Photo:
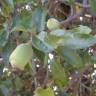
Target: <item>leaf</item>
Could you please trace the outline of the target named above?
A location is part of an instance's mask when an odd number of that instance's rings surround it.
[[[40,88],[42,87],[37,87],[37,89],[35,91],[35,96],[55,96],[53,91],[49,85],[46,89]]]
[[[89,0],[90,5],[92,13],[96,16],[96,0]]]
[[[36,28],[36,32],[38,32],[38,33],[44,30],[45,26],[45,24],[47,13],[47,9],[44,8],[44,9],[37,7],[39,8],[36,8],[33,12],[33,21],[34,25]]]
[[[61,65],[59,60],[54,59],[51,63],[51,67],[52,75],[54,81],[59,87],[63,87],[67,85],[68,81],[67,83],[68,80],[66,79],[68,79],[65,72],[63,67]]]
[[[48,32],[42,31],[38,34],[38,38],[44,41],[45,37],[47,34],[47,33]]]
[[[36,32],[34,33],[42,31],[42,27],[46,25],[45,24],[43,25],[46,15],[46,12],[44,11],[40,8],[35,8],[33,11],[29,10],[24,10],[17,14],[13,19],[12,30],[10,31],[15,31],[19,32],[17,31],[30,32]]]
[[[60,46],[57,50],[58,53],[61,57],[63,59],[69,64],[70,64],[75,68],[80,69],[84,67],[84,65],[81,58],[76,51],[69,48],[61,47]]]
[[[48,34],[47,33],[44,39],[45,39],[45,43],[46,42],[49,44],[55,49],[57,48],[62,40],[64,35],[66,35],[66,31],[61,29],[56,29],[58,30],[52,31]]]
[[[32,45],[37,49],[45,53],[51,52],[55,49],[54,48],[42,40],[36,36],[33,36],[32,39]]]
[[[12,30],[10,31],[17,31],[30,32],[32,31],[33,24],[32,23],[32,12],[30,11],[24,10],[22,11],[16,15],[13,19]]]
[[[0,47],[4,47],[8,41],[9,35],[9,31],[6,24],[5,24],[4,28],[0,30]]]
[[[94,36],[90,34],[88,34],[89,32],[87,34],[87,31],[85,32],[86,34],[83,34],[83,30],[82,29],[81,33],[75,32],[71,32],[67,30],[62,29],[58,29],[60,30],[53,31],[49,34],[46,36],[45,41],[52,45],[57,46],[55,47],[61,46],[68,47],[72,49],[80,49],[87,48],[95,44],[96,44],[96,36]],[[88,29],[89,31],[91,30],[89,29]]]
[[[11,41],[9,43],[9,39],[7,43],[3,48],[2,53],[3,62],[6,67],[8,63],[9,65],[9,57],[11,53],[14,49],[16,46],[16,44]]]
[[[1,8],[1,12],[2,12],[4,16],[8,16],[10,13],[14,12],[14,5],[13,0],[1,0],[0,2],[2,6]]]
[[[16,77],[15,80],[15,85],[17,86],[14,86],[18,89],[16,90],[20,90],[21,87],[22,89],[22,80],[18,77]]]
[[[60,42],[61,42],[62,38],[60,37],[55,36],[51,35],[47,35],[45,38],[45,42],[46,42],[50,45],[55,49],[58,47]]]
[[[80,51],[80,55],[85,66],[89,66],[94,64],[95,63],[91,63],[93,62],[92,59],[91,55],[86,51],[82,52],[83,51]]]
[[[12,80],[11,82],[10,78],[7,78],[7,80],[2,81],[3,86],[4,85],[8,88],[10,88],[12,85]],[[7,75],[5,76],[8,76],[8,72]]]
[[[70,30],[67,31],[72,32],[79,34],[77,33],[84,34],[90,34],[92,30],[88,27],[87,26],[79,25],[79,27],[74,28]]]
[[[86,34],[78,34],[80,35],[75,35],[63,38],[63,39],[60,43],[61,46],[70,47],[68,48],[77,49],[82,49],[87,48],[95,44],[96,44],[96,36],[94,36]]]
[[[58,30],[52,31],[51,30],[50,35],[59,36],[63,36],[67,34],[67,30],[63,29],[56,29]]]

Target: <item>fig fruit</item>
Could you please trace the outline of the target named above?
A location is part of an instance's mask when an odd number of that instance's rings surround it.
[[[44,89],[42,87],[38,87],[35,91],[35,96],[54,96],[54,93],[52,89],[50,88],[52,87],[48,87]]]
[[[50,18],[47,22],[47,26],[50,31],[55,30],[60,28],[60,24],[59,21],[53,18]]]
[[[14,51],[12,53],[9,58],[9,61],[11,65],[13,68],[17,68],[21,70],[24,70],[25,65],[29,62],[32,57],[32,48],[30,44],[26,43],[21,43],[23,44],[18,45]]]

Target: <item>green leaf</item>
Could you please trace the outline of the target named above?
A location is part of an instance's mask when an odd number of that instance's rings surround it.
[[[46,42],[49,44],[55,49],[57,48],[62,40],[64,35],[66,35],[66,31],[61,29],[58,29],[54,31],[49,32],[51,33],[46,34],[45,39],[44,37],[45,41]]]
[[[1,0],[0,2],[2,6],[1,9],[1,11],[4,16],[8,16],[10,12],[11,13],[14,12],[14,5],[13,0]]]
[[[70,47],[68,48],[76,49],[80,49],[87,48],[95,44],[96,44],[96,36],[94,36],[86,34],[82,34],[76,35],[78,34],[74,35],[74,34],[71,36],[67,37],[63,38],[63,39],[60,43],[61,46]]]
[[[92,13],[96,16],[96,0],[89,0],[90,5]]]
[[[4,47],[2,51],[2,55],[4,62],[3,61],[4,65],[7,65],[9,61],[9,55],[10,55],[9,51],[10,53],[9,49],[9,45],[7,43],[5,47]]]
[[[38,88],[35,90],[35,96],[55,96],[53,91],[49,85],[48,87],[44,89],[40,87],[36,87]]]
[[[45,42],[46,42],[50,45],[55,49],[58,47],[60,42],[61,42],[62,38],[60,37],[49,35],[48,34],[45,38]]]
[[[51,66],[52,76],[55,83],[56,84],[60,87],[63,87],[67,85],[68,83],[68,78],[67,77],[64,69],[60,63],[60,60],[58,60],[54,59],[53,61],[52,59]]]
[[[61,29],[53,31],[46,36],[45,41],[52,45],[57,46],[55,47],[61,46],[70,47],[68,48],[75,49],[80,49],[87,48],[95,44],[96,44],[96,36],[94,36],[90,34],[87,34],[91,31],[90,30],[89,28],[87,32],[87,30],[83,31],[85,30],[81,30],[81,32],[77,33],[79,32],[71,32],[67,30]]]
[[[83,52],[81,51],[80,50],[80,55],[85,66],[89,66],[95,64],[91,62],[93,62],[92,59],[91,55],[89,54],[87,50]]]
[[[18,77],[16,77],[15,80],[15,85],[17,86],[14,86],[18,89],[16,90],[20,90],[21,87],[22,89],[22,80]]]
[[[67,34],[67,30],[63,29],[58,29],[54,31],[52,31],[51,30],[50,35],[58,36],[59,37],[63,36]]]
[[[32,39],[32,45],[37,49],[41,51],[46,53],[50,52],[54,50],[54,48],[48,44],[47,43],[36,36],[33,36]]]
[[[87,26],[79,25],[79,27],[74,28],[70,30],[67,31],[72,32],[73,32],[77,34],[90,34],[92,30],[88,27]]]
[[[5,24],[4,28],[0,30],[0,47],[4,47],[8,41],[9,35],[9,31],[6,24]]]
[[[30,10],[23,10],[19,13],[13,18],[12,31],[16,31],[31,32],[36,32],[34,33],[38,32],[38,34],[41,30],[42,32],[42,27],[46,25],[45,24],[44,21],[45,23],[46,12],[44,11],[40,8],[37,8],[32,11]]]
[[[42,32],[42,28],[45,27],[45,22],[44,24],[46,17],[46,13],[47,9],[45,12],[45,10],[38,7],[38,8],[35,9],[32,14],[33,14],[32,17],[33,22],[32,22],[36,29],[34,30],[39,33],[41,30]],[[33,28],[34,28],[34,27],[33,26]]]
[[[3,63],[5,63],[3,65],[7,66],[9,63],[9,57],[10,55],[13,51],[16,46],[17,45],[13,42],[8,40],[7,44],[3,47],[2,52]]]
[[[30,11],[24,10],[22,11],[16,15],[13,19],[12,30],[10,31],[17,31],[30,32],[32,31],[33,24],[32,23],[32,12]]]
[[[75,68],[80,69],[84,67],[84,65],[81,58],[76,51],[68,48],[63,47],[59,47],[57,50],[58,53],[61,57],[63,59],[69,64],[70,64]]]
[[[12,82],[9,77],[8,79],[7,77],[7,80],[5,80],[1,83],[4,85],[8,88],[10,88],[12,86]],[[8,76],[8,72],[7,75],[5,76]]]

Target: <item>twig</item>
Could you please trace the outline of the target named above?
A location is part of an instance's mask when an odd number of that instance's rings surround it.
[[[36,64],[34,62],[34,56],[32,59],[32,70],[33,74],[32,72],[34,78],[35,88],[38,86],[36,75]]]
[[[65,20],[60,22],[62,26],[66,27],[67,26],[71,23],[69,22],[71,22],[76,19],[81,15],[83,15],[81,14],[85,11],[86,7],[82,7],[79,12],[72,16],[71,16]],[[87,4],[87,0],[83,0],[83,2],[82,6],[86,6]]]
[[[46,76],[44,81],[44,85],[43,83],[44,86],[45,88],[48,80],[49,73],[48,75],[49,72],[48,69],[48,54],[45,54],[44,66],[46,69]]]

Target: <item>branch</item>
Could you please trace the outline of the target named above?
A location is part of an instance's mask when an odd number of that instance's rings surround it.
[[[81,15],[83,15],[81,14],[85,11],[86,7],[81,7],[80,12],[76,13],[75,15],[71,16],[65,20],[60,22],[62,27],[63,25],[65,27],[69,25],[70,23],[71,22],[76,19]],[[87,4],[87,0],[83,0],[83,2],[82,6],[86,6]]]
[[[36,76],[36,65],[34,61],[34,56],[32,59],[32,69],[33,73],[32,74],[34,78],[34,80],[35,88],[37,88],[38,84]]]

